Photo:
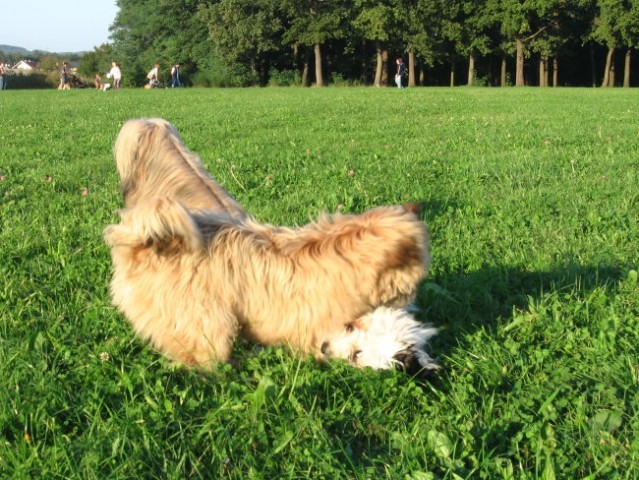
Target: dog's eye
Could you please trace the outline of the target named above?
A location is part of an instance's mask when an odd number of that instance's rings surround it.
[[[357,365],[358,357],[361,355],[362,351],[360,350],[354,350],[350,355],[349,360],[352,364]]]
[[[348,324],[345,326],[347,334],[348,333],[350,333],[354,331],[354,327],[353,324]]]

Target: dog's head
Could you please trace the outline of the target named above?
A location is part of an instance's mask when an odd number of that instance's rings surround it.
[[[440,368],[426,352],[425,348],[429,339],[436,334],[436,330],[415,320],[407,310],[384,307],[380,307],[372,312],[362,317],[355,322],[346,326],[343,332],[323,342],[321,346],[322,358],[326,360],[333,359],[342,359],[357,367],[370,367],[374,369],[386,369],[397,368],[413,373]]]

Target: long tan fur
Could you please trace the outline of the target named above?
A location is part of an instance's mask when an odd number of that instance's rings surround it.
[[[246,214],[244,210],[228,192],[212,178],[203,167],[199,158],[184,145],[176,129],[166,120],[155,118],[129,120],[124,124],[117,138],[114,149],[116,164],[121,180],[121,188],[126,208],[130,207],[146,199],[163,195],[178,199],[189,209],[203,209],[224,212],[232,216],[242,217]]]
[[[111,290],[114,302],[131,322],[136,332],[171,357],[189,365],[208,368],[215,362],[229,357],[233,342],[239,333],[262,344],[283,343],[319,357],[322,341],[381,305],[404,305],[411,300],[418,282],[425,274],[428,262],[426,251],[427,237],[421,221],[404,207],[380,207],[358,215],[323,216],[318,221],[297,229],[275,227],[260,224],[249,218],[237,219],[222,213],[190,212],[177,199],[155,198],[123,211],[121,223],[107,227],[104,238],[111,249],[114,268]]]
[[[208,369],[216,362],[228,359],[234,341],[239,334],[263,344],[283,343],[319,357],[322,343],[343,331],[344,327],[381,306],[405,306],[413,297],[418,283],[426,274],[428,266],[428,239],[424,226],[410,206],[377,208],[359,215],[323,215],[317,221],[300,228],[275,227],[258,223],[205,171],[199,159],[185,147],[174,127],[163,119],[136,119],[126,123],[118,136],[114,151],[126,208],[121,213],[121,222],[105,229],[105,240],[111,248],[114,272],[110,287],[113,301],[129,320],[137,333],[167,355],[188,365]]]

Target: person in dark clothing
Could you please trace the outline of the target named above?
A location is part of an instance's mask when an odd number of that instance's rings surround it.
[[[170,87],[180,87],[181,85],[180,76],[180,64],[175,64],[171,69],[171,78],[168,85]]]
[[[398,88],[403,88],[403,79],[407,74],[407,69],[405,63],[404,63],[402,58],[397,58],[396,60],[397,70],[395,76],[395,82]]]
[[[68,90],[70,89],[69,78],[68,67],[68,63],[64,61],[60,70],[60,84],[59,82],[58,90]]]

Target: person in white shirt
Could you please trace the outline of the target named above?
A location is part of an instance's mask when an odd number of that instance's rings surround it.
[[[107,74],[107,78],[112,78],[114,83],[113,88],[115,89],[119,89],[120,87],[121,80],[122,74],[121,76],[121,71],[118,64],[116,62],[112,62],[112,66],[111,70]]]
[[[155,88],[159,86],[159,64],[155,64],[152,69],[151,69],[147,75],[147,79],[149,80],[149,88]]]

